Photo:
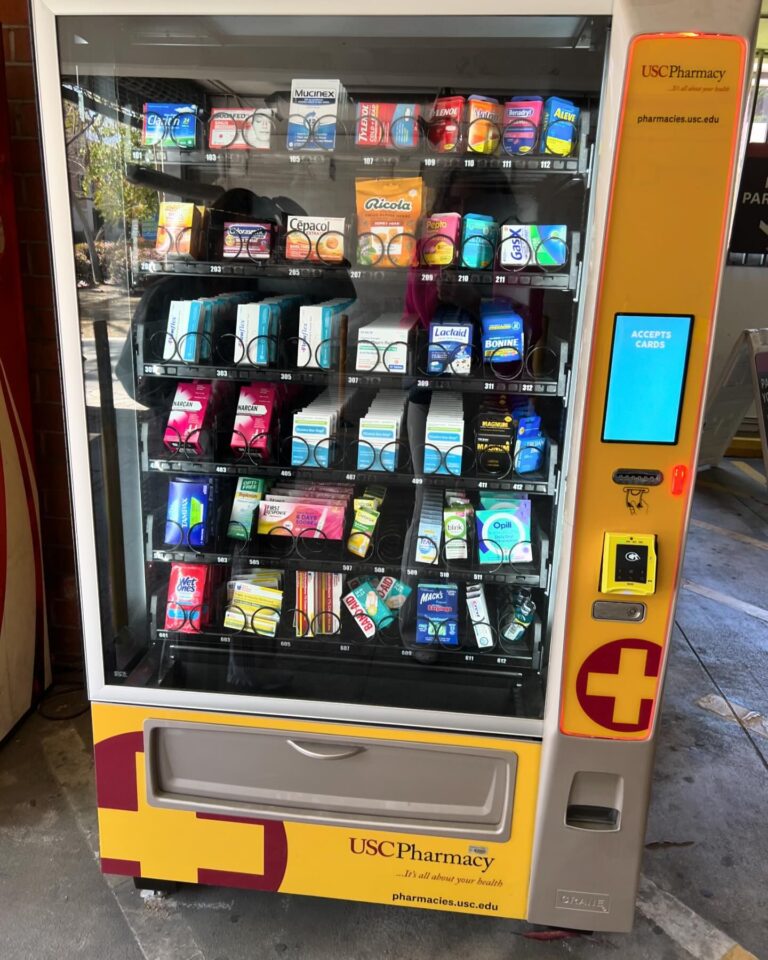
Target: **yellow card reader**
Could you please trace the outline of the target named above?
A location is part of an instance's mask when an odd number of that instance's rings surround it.
[[[656,589],[656,536],[652,534],[633,534],[606,532],[604,536],[600,592],[604,594],[619,594],[652,595]]]

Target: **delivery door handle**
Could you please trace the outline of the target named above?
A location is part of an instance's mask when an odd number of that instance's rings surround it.
[[[348,758],[365,751],[365,747],[357,745],[353,746],[344,746],[333,744],[327,744],[311,741],[300,741],[288,739],[287,743],[294,749],[303,755],[314,759],[325,760],[331,760]]]

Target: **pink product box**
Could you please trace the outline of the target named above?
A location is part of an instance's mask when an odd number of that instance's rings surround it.
[[[212,386],[211,382],[194,381],[179,383],[169,415],[163,439],[166,446],[173,450],[178,450],[180,445],[192,448],[197,455],[203,453],[202,432],[205,426],[212,397]]]
[[[259,535],[288,536],[335,540],[342,540],[344,531],[346,512],[346,504],[305,500],[283,501],[263,500],[258,506],[259,511],[257,531]]]
[[[252,383],[241,387],[231,441],[231,449],[236,450],[248,450],[249,454],[256,454],[265,459],[269,459],[269,441],[277,390],[276,384],[267,383]]]
[[[305,487],[279,487],[271,489],[269,495],[263,499],[293,499],[298,498],[307,499],[338,500],[348,501],[352,496],[348,493],[331,489],[332,490],[325,490],[320,487],[305,488]]]

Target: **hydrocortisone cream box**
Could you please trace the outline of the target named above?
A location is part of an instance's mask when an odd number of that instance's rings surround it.
[[[356,370],[366,372],[406,373],[408,369],[408,359],[411,348],[411,339],[417,318],[412,315],[403,315],[399,313],[388,313],[380,316],[359,328],[356,361]]]

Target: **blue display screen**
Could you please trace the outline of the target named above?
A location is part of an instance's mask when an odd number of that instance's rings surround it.
[[[676,444],[678,437],[682,399],[687,367],[693,320],[692,316],[616,314],[602,438],[606,442]]]

